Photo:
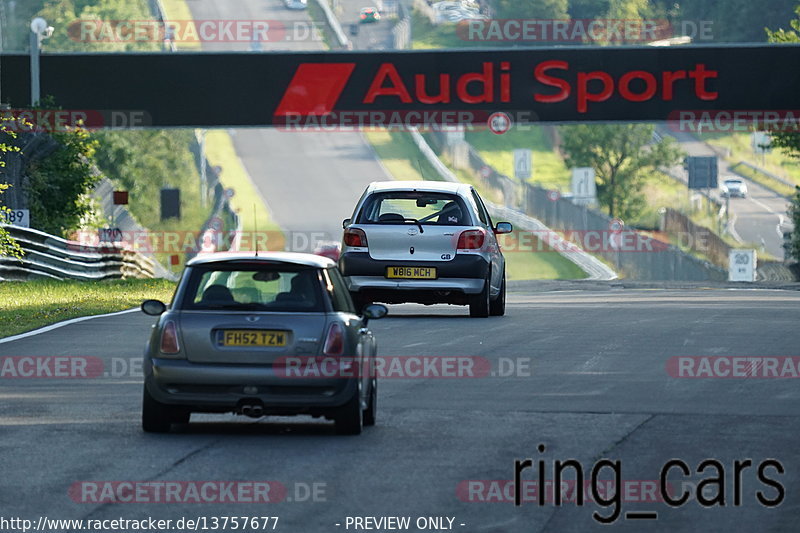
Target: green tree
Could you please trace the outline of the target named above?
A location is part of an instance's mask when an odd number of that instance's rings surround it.
[[[800,262],[800,186],[795,186],[795,193],[791,200],[791,203],[788,211],[794,226],[794,230],[790,238],[787,254],[792,257],[795,261]]]
[[[711,21],[711,37],[714,42],[765,42],[763,27],[779,27],[786,24],[792,18],[794,10],[797,5],[797,0],[761,0],[756,2],[748,0],[701,1],[697,0],[660,0],[662,4],[678,4],[678,12],[673,22],[688,21],[698,23],[702,21]]]
[[[543,19],[567,19],[569,0],[496,0],[494,3],[497,18],[520,18]]]
[[[46,40],[43,45],[46,50],[95,52],[99,51],[112,52],[158,50],[161,45],[157,34],[141,34],[138,38],[134,32],[125,33],[121,30],[117,31],[115,27],[116,22],[153,20],[146,1],[116,0],[45,0],[41,8],[36,15],[45,18],[55,29],[53,36]],[[102,25],[96,21],[103,21]]]
[[[800,188],[797,188],[791,200],[789,212],[793,222],[794,228],[790,241],[789,255],[800,263]],[[776,147],[791,156],[800,158],[800,132],[796,131],[771,132],[770,146]],[[779,29],[775,31],[766,30],[770,43],[800,43],[800,4],[796,9],[797,19],[790,21],[791,30]]]
[[[182,189],[185,203],[197,189],[199,178],[195,161],[189,147],[193,144],[193,130],[148,130],[100,131],[92,134],[98,141],[95,159],[100,170],[120,187],[130,193],[131,202],[128,207],[136,218],[144,225],[160,220],[158,201],[160,188],[171,187]]]
[[[11,256],[21,258],[23,254],[22,250],[18,243],[12,238],[6,229],[0,227],[0,256]],[[0,202],[0,219],[4,219],[6,214],[11,210]],[[0,196],[11,186],[8,183],[0,183]]]
[[[611,0],[571,0],[569,3],[569,14],[572,19],[594,19],[602,16],[609,11]]]
[[[23,254],[22,250],[18,244],[9,234],[4,228],[0,227],[0,256],[11,256],[21,258]],[[4,156],[7,153],[20,151],[18,147],[4,142],[0,142],[0,168],[5,167],[6,163]],[[8,128],[4,121],[0,125],[0,131],[7,137],[12,139],[16,138],[16,133]],[[2,204],[0,200],[0,221],[5,220],[5,216],[10,212],[10,209]],[[0,196],[11,186],[7,183],[0,183]]]
[[[35,221],[38,229],[55,235],[68,236],[70,232],[82,226],[83,221],[90,217],[93,207],[91,196],[93,188],[101,176],[94,164],[94,153],[97,143],[84,128],[76,127],[69,130],[49,133],[58,144],[56,150],[45,157],[29,160],[26,167],[28,178],[27,187],[31,217]],[[33,135],[44,135],[44,133],[37,133]]]
[[[566,164],[571,167],[594,167],[598,181],[598,201],[608,210],[609,216],[627,219],[637,218],[647,203],[641,190],[649,174],[663,167],[674,166],[683,155],[672,138],[665,138],[659,142],[653,143],[654,126],[647,124],[594,124],[586,125],[565,126],[561,128],[562,142],[561,147],[566,157]]]
[[[784,132],[776,132],[771,135],[771,146],[782,149],[786,153],[795,157],[800,157],[800,132],[796,131],[786,131]],[[791,30],[779,29],[775,31],[766,30],[768,35],[769,41],[773,43],[800,43],[800,5],[797,6],[796,13],[798,18],[790,22]]]

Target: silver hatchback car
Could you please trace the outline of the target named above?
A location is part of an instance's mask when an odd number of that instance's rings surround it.
[[[484,203],[472,185],[422,181],[391,181],[371,183],[359,199],[352,217],[343,221],[344,233],[339,265],[356,305],[362,307],[372,302],[469,305],[470,315],[474,317],[501,316],[505,311],[505,261],[495,234],[511,233],[513,227],[508,222],[493,223]]]
[[[167,432],[173,423],[188,423],[191,412],[234,413],[250,416],[303,414],[334,419],[337,434],[359,434],[363,426],[375,424],[377,404],[377,380],[372,372],[319,372],[319,361],[370,369],[376,354],[376,340],[366,324],[370,318],[380,318],[386,314],[385,306],[373,305],[357,313],[341,275],[334,262],[322,256],[282,252],[269,252],[256,254],[211,254],[191,260],[186,267],[169,308],[163,303],[153,299],[142,303],[143,312],[159,317],[145,349],[142,425],[146,432]]]

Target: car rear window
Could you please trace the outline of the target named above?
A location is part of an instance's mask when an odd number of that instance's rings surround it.
[[[357,223],[362,224],[409,224],[467,226],[472,225],[471,218],[464,202],[459,196],[447,193],[408,191],[392,191],[372,194],[366,201],[360,213]]]
[[[289,265],[260,265],[252,266],[204,265],[193,268],[187,285],[182,308],[194,310],[226,310],[292,312],[321,312],[325,311],[318,268]]]

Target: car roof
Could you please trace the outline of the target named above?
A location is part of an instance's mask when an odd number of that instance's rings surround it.
[[[401,191],[411,191],[434,192],[453,193],[467,195],[471,187],[467,184],[446,182],[428,181],[383,181],[381,182],[373,182],[368,187],[368,192]]]
[[[218,252],[212,253],[199,254],[187,263],[187,266],[203,265],[208,264],[237,262],[241,261],[270,263],[279,262],[297,265],[302,265],[320,268],[327,268],[336,264],[329,258],[313,254],[292,252],[258,252],[258,255],[254,252]]]

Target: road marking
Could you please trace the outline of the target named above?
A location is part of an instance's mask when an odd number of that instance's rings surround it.
[[[751,196],[750,195],[749,199],[764,209],[770,212],[771,213],[779,216],[779,213],[775,211],[766,204],[755,198]]]
[[[732,212],[731,216],[731,220],[728,225],[728,229],[730,233],[736,241],[740,243],[743,242],[740,236],[736,230],[735,225],[738,218],[736,214]]]
[[[783,230],[782,230],[784,223],[784,216],[782,215],[778,215],[779,219],[779,222],[777,226],[776,225],[776,230],[780,239],[783,239]]]
[[[778,223],[776,226],[776,231],[778,235],[781,240],[783,237],[783,233],[781,228],[783,224],[783,215],[775,211],[766,204],[752,197],[749,198],[749,199],[770,213],[774,215],[778,218]],[[763,242],[763,236],[762,239]]]
[[[81,322],[92,319],[110,317],[139,311],[139,307],[127,310],[111,313],[87,316],[70,319],[46,326],[27,332],[12,336],[0,339],[0,344],[11,342],[54,330],[65,326]]]

